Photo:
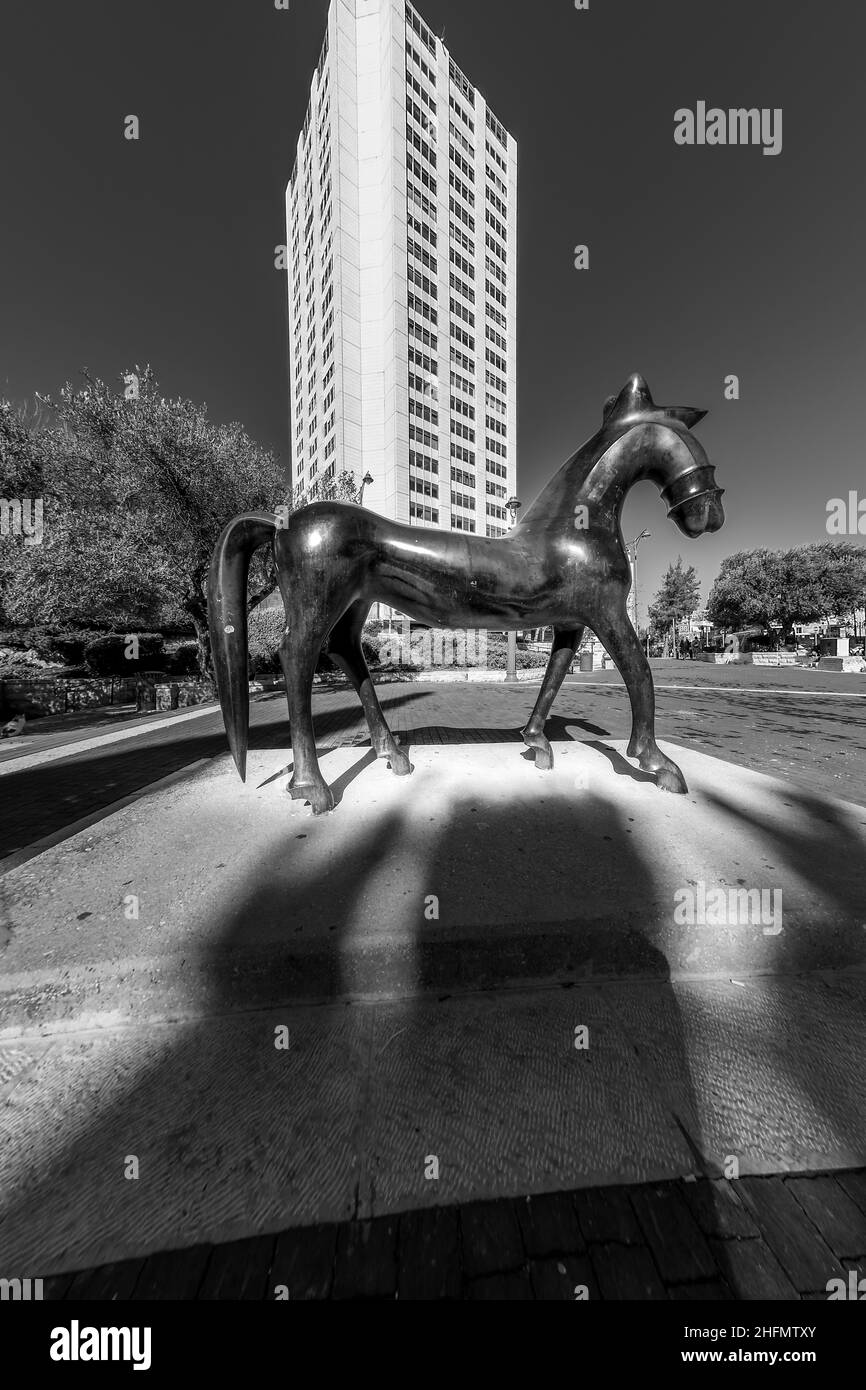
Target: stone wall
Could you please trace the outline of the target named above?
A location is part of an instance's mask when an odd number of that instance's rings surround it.
[[[65,678],[36,678],[11,678],[0,680],[0,711],[6,717],[23,712],[29,719],[43,715],[67,713],[82,709],[135,702],[135,677]]]

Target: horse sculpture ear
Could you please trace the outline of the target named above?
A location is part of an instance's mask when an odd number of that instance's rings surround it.
[[[705,417],[708,412],[707,411],[689,407],[673,407],[671,408],[666,408],[665,413],[670,417],[677,419],[689,429],[691,429]]]
[[[653,412],[656,408],[646,382],[640,374],[634,374],[615,398],[609,398],[605,406],[605,422],[612,417],[629,417]]]

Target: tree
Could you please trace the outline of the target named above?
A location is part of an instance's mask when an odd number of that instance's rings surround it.
[[[866,606],[866,547],[849,541],[835,543],[829,540],[820,544],[815,548],[820,552],[823,568],[823,580],[826,598],[827,614],[843,618]]]
[[[678,653],[679,640],[677,630],[680,620],[691,615],[698,607],[700,586],[694,566],[683,567],[682,556],[678,556],[677,563],[669,566],[653,602],[648,610],[651,629],[657,634],[666,634],[674,626],[674,651]]]
[[[778,626],[786,636],[796,622],[806,623],[834,615],[845,616],[863,604],[866,593],[866,548],[849,542],[824,541],[775,552],[763,549],[739,553],[726,559],[714,584],[707,607],[709,619],[724,629],[736,630],[751,626]]]
[[[763,628],[775,620],[778,598],[784,583],[780,554],[766,549],[759,549],[748,552],[740,552],[726,558],[711,591],[707,605],[708,619],[723,630],[738,630],[755,626]]]
[[[127,390],[115,390],[85,372],[82,389],[66,384],[57,400],[39,398],[52,423],[36,431],[8,406],[0,414],[0,461],[5,486],[38,487],[45,500],[44,540],[41,545],[8,547],[10,564],[4,576],[3,604],[9,621],[21,625],[40,623],[80,626],[156,625],[181,621],[195,629],[202,672],[210,670],[206,585],[211,555],[223,527],[238,512],[292,506],[284,471],[276,457],[253,441],[240,424],[218,425],[209,420],[206,406],[162,397],[150,367],[123,375]],[[250,607],[272,592],[276,580],[268,551],[255,556],[250,576]],[[344,473],[320,487],[320,496],[354,499],[352,476]]]

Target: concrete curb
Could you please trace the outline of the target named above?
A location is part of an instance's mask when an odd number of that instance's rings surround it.
[[[527,923],[516,933],[513,922],[503,923],[497,934],[471,923],[407,945],[405,936],[386,934],[359,944],[329,943],[275,948],[274,943],[217,949],[199,955],[139,957],[7,975],[0,991],[0,1040],[80,1029],[163,1023],[274,1009],[365,1000],[394,1000],[491,991],[641,982],[738,981],[759,977],[866,976],[860,943],[842,930],[818,969],[803,970],[803,942],[812,925],[808,914],[790,913],[784,940],[745,934],[716,955],[713,970],[689,969],[687,936],[678,957],[663,965],[641,928],[614,924],[609,918]]]

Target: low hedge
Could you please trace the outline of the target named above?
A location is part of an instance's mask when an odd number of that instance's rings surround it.
[[[165,640],[161,633],[137,633],[133,634],[110,634],[99,637],[87,643],[84,652],[84,659],[90,671],[99,676],[120,676],[132,674],[141,670],[165,669]],[[133,636],[138,640],[138,658],[126,656],[130,641]]]

